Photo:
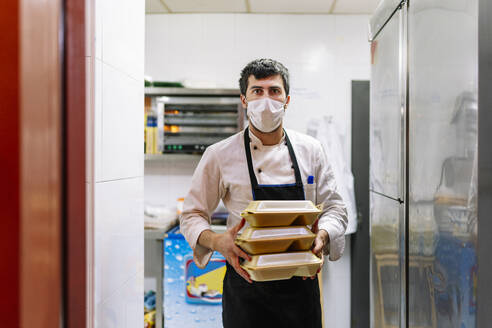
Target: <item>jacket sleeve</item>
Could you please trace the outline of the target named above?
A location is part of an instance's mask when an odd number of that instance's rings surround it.
[[[180,220],[180,229],[185,238],[193,250],[193,258],[198,267],[203,268],[207,265],[213,253],[213,251],[199,244],[198,241],[200,234],[204,231],[210,229],[211,219],[211,215],[217,206],[224,193],[224,189],[221,182],[219,164],[211,146],[204,153],[193,175],[190,189],[184,201],[183,210]]]
[[[325,255],[329,254],[329,259],[333,261],[338,260],[343,254],[345,243],[345,233],[348,222],[346,207],[341,196],[337,191],[337,185],[332,168],[320,143],[316,163],[317,202],[323,204],[323,210],[318,223],[318,228],[327,231],[331,242],[322,250]]]

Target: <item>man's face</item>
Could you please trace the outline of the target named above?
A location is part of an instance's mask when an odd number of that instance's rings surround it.
[[[281,75],[277,74],[261,79],[256,79],[254,75],[250,75],[248,79],[248,87],[246,91],[246,97],[243,95],[241,95],[241,99],[243,108],[247,108],[247,101],[251,101],[265,97],[269,97],[272,99],[286,103],[286,107],[290,100],[290,96],[287,96],[284,88],[283,81]]]

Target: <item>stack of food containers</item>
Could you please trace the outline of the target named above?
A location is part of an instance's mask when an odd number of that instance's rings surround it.
[[[315,276],[323,261],[310,251],[316,236],[307,226],[314,224],[321,212],[321,206],[316,207],[311,201],[252,201],[249,205],[240,215],[248,221],[250,226],[236,239],[236,244],[251,255],[251,261],[244,261],[241,266],[248,272],[253,281],[265,281],[289,279],[295,276]]]

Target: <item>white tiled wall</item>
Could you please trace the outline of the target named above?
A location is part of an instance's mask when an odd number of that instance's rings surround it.
[[[96,286],[95,297],[96,303],[102,302],[108,298],[131,277],[136,275],[140,270],[143,264],[143,229],[141,220],[142,212],[141,206],[143,198],[143,177],[97,183],[95,189],[95,211],[96,215],[95,226],[95,240]]]
[[[87,68],[88,151],[90,159],[87,172],[88,199],[93,199],[88,209],[89,233],[88,247],[89,251],[89,327],[103,328],[116,327],[138,327],[143,325],[143,196],[143,110],[144,104],[143,89],[144,35],[145,5],[143,1],[87,0],[87,21]]]
[[[102,87],[101,92],[102,96],[101,131],[101,157],[99,157],[101,168],[100,181],[105,181],[140,176],[143,170],[143,162],[142,158],[143,148],[143,101],[144,97],[143,90],[143,71],[138,81],[106,63],[102,61]]]
[[[192,175],[202,156],[196,155],[178,155],[176,156],[167,156],[161,160],[153,160],[145,162],[145,175],[144,180],[145,192],[144,199],[146,204],[172,207],[176,206],[177,198],[185,197],[191,184]],[[172,191],[168,189],[172,185]]]
[[[350,309],[351,299],[351,262],[350,251],[351,235],[345,235],[346,244],[344,254],[339,260],[332,262],[325,259],[325,261],[322,272],[323,290],[323,308],[325,327],[334,327],[347,328],[351,327]]]
[[[291,75],[291,91],[292,101],[285,118],[285,126],[301,131],[305,131],[309,118],[332,115],[342,131],[349,139],[350,125],[350,79],[369,79],[370,70],[369,61],[369,44],[367,40],[367,27],[369,16],[363,15],[270,15],[230,14],[162,14],[146,16],[145,73],[155,80],[187,80],[210,83],[219,87],[238,87],[239,71],[250,61],[256,58],[267,57],[279,60],[289,68]],[[348,145],[346,149],[349,158]],[[351,142],[347,138],[347,145]]]

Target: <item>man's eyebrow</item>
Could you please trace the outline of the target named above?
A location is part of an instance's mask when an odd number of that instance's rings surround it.
[[[260,86],[251,86],[251,89],[264,89],[264,87]],[[268,88],[270,89],[281,89],[281,86],[272,86],[270,87]]]

